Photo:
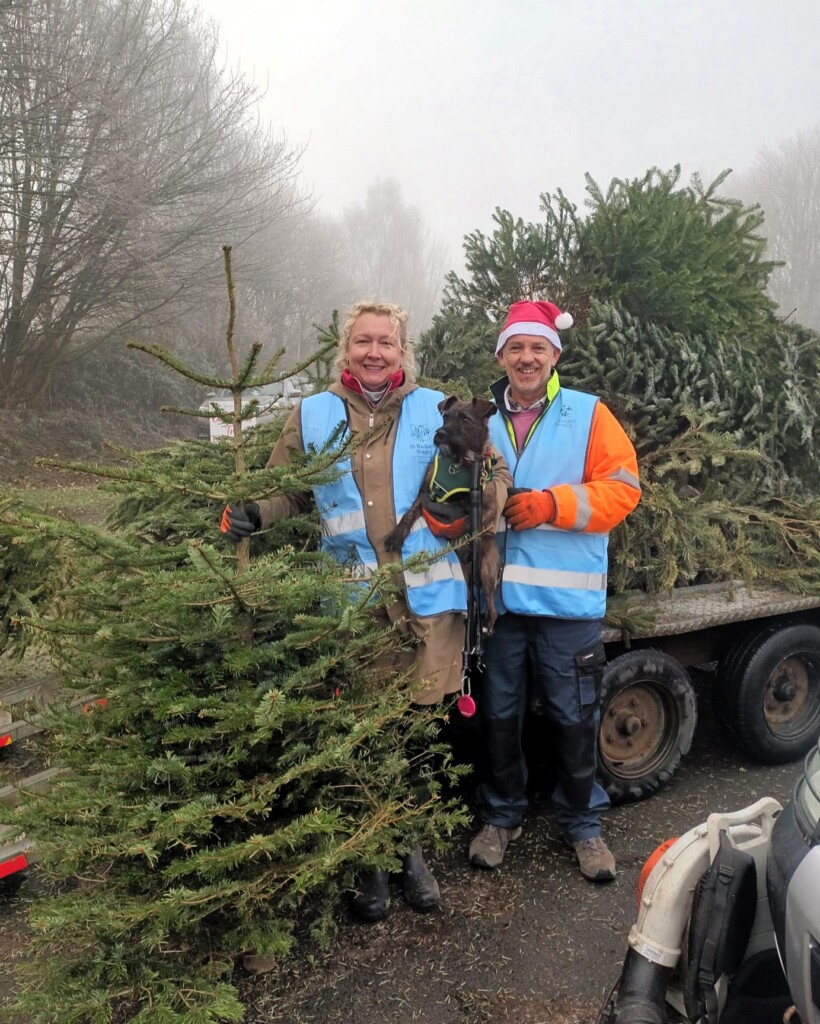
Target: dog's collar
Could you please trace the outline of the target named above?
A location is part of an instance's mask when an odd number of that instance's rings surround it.
[[[467,452],[465,456],[460,462],[465,466],[471,466],[477,461],[483,461],[494,465],[497,460],[489,448],[481,452]]]

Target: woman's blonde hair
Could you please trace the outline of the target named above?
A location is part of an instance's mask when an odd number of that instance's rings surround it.
[[[359,300],[347,311],[340,337],[334,367],[338,375],[347,367],[347,355],[349,343],[355,322],[362,314],[369,313],[388,316],[394,328],[402,354],[402,368],[411,375],[415,375],[415,359],[412,344],[408,341],[407,330],[408,312],[402,307],[393,303],[368,300]]]

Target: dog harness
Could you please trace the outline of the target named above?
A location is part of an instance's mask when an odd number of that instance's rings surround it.
[[[437,451],[433,460],[433,473],[428,490],[422,497],[422,514],[437,536],[450,540],[458,539],[469,527],[470,492],[472,479],[472,464],[456,460]],[[480,481],[482,490],[495,475],[496,456],[487,450],[484,455]]]

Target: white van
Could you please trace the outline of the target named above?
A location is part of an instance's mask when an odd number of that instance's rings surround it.
[[[312,393],[314,384],[304,375],[294,375],[276,383],[247,389],[243,393],[243,405],[256,398],[260,404],[256,415],[245,420],[245,425],[252,427],[271,420],[276,416],[293,408],[302,397]],[[200,419],[200,436],[208,436],[212,442],[221,438],[233,436],[233,424],[224,422],[221,418],[211,415]],[[233,397],[229,391],[222,390],[208,394],[200,406],[200,412],[213,413],[214,406],[228,413],[233,411]]]

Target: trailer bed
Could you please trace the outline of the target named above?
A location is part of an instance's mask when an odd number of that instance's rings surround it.
[[[691,633],[726,624],[782,615],[820,607],[820,595],[801,595],[771,586],[751,589],[740,580],[678,588],[668,592],[650,595],[643,592],[624,593],[611,598],[608,603],[608,615],[619,620],[627,618],[640,622],[640,627],[630,632],[631,640]],[[603,637],[605,643],[623,640],[622,629],[611,625],[605,625]]]

